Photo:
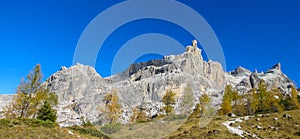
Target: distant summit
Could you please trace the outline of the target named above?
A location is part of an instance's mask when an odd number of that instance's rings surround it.
[[[226,79],[227,83],[228,84],[232,85],[235,89],[239,91],[240,94],[245,93],[247,93],[250,89],[255,88],[256,88],[260,80],[261,80],[265,81],[267,86],[269,89],[274,88],[279,88],[284,94],[288,94],[290,91],[290,86],[295,86],[293,82],[282,72],[280,63],[278,63],[265,72],[258,73],[257,71],[252,72],[244,68],[240,67],[239,67],[233,71],[230,72],[225,74]]]

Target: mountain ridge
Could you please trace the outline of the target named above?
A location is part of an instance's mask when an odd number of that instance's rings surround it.
[[[94,123],[103,124],[107,123],[106,116],[98,116],[104,114],[98,109],[105,109],[105,104],[104,100],[105,94],[116,90],[122,107],[122,113],[119,119],[120,123],[129,123],[133,114],[133,110],[137,108],[145,112],[147,117],[149,118],[164,114],[163,108],[165,104],[161,101],[167,90],[171,90],[176,93],[176,97],[177,101],[174,107],[175,113],[183,113],[187,111],[191,112],[192,108],[188,108],[188,110],[183,110],[181,106],[184,89],[188,86],[190,86],[193,97],[191,104],[195,105],[199,100],[198,99],[203,93],[207,93],[212,96],[212,105],[219,106],[225,84],[224,72],[220,63],[212,61],[204,61],[201,55],[201,51],[197,46],[197,42],[194,41],[192,46],[187,46],[186,50],[183,54],[166,56],[161,60],[152,60],[147,62],[143,62],[130,65],[124,72],[108,77],[102,78],[93,67],[77,64],[69,68],[64,68],[50,76],[45,83],[51,92],[56,92],[59,97],[58,114],[58,123],[63,126],[81,125],[80,116]]]

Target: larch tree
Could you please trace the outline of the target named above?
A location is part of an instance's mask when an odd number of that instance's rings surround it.
[[[277,89],[268,90],[266,85],[264,81],[263,80],[258,84],[258,88],[253,89],[252,93],[253,97],[252,101],[251,102],[251,107],[254,113],[267,113],[281,111],[283,110],[283,105],[280,104],[281,99],[282,101],[282,96],[281,92]]]
[[[209,96],[207,96],[209,95],[205,93],[203,94],[202,95],[199,99],[201,105],[200,106],[201,110],[204,111],[206,106],[209,104],[210,100]]]
[[[165,105],[164,109],[167,115],[171,113],[173,110],[175,102],[176,104],[175,97],[175,92],[174,94],[171,90],[167,90],[165,95],[163,96],[162,100]]]
[[[277,88],[276,88],[272,87],[274,88],[270,91],[272,97],[271,104],[271,111],[276,112],[282,112],[284,109],[284,105],[280,103],[283,98],[282,92]]]
[[[19,86],[18,87],[16,95],[13,98],[12,102],[8,105],[5,108],[6,113],[5,114],[7,118],[36,118],[36,116],[40,107],[43,106],[44,102],[48,101],[51,104],[55,105],[57,102],[57,97],[54,93],[50,93],[48,89],[42,83],[42,76],[41,67],[38,63],[38,65],[36,65],[32,72],[30,72],[26,79],[27,80],[21,80],[21,82]]]
[[[243,115],[247,115],[248,113],[247,109],[247,105],[246,103],[248,102],[247,98],[248,100],[248,96],[245,94],[239,96],[238,95],[237,100],[234,101],[233,112],[238,115],[242,116]]]
[[[232,112],[232,101],[235,100],[235,101],[238,99],[235,99],[239,97],[235,96],[239,94],[237,92],[233,90],[231,85],[227,85],[224,91],[223,101],[221,105],[221,112],[224,114],[228,114],[226,113]]]
[[[291,103],[293,108],[291,109],[299,109],[300,108],[300,104],[298,100],[298,92],[294,86],[292,86],[291,89],[289,101],[290,101],[290,105]]]
[[[265,112],[269,111],[270,108],[271,98],[272,97],[270,92],[266,90],[268,89],[267,88],[264,81],[262,80],[261,80],[258,85],[258,89],[257,87],[256,91],[253,95],[254,98],[252,104],[256,105],[256,112]]]
[[[111,93],[107,93],[105,96],[105,101],[106,105],[105,106],[107,110],[106,113],[107,114],[110,121],[110,123],[115,123],[120,115],[121,113],[121,106],[119,102],[119,98],[117,94],[116,90],[112,90],[112,92]]]

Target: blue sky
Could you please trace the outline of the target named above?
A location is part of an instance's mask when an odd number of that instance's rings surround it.
[[[49,0],[47,1],[21,0],[0,1],[0,60],[1,64],[0,73],[0,94],[14,93],[15,92],[21,78],[26,76],[31,69],[37,64],[41,64],[45,79],[58,70],[63,66],[68,67],[72,65],[73,56],[77,42],[82,32],[89,23],[100,13],[106,9],[122,1],[118,0],[113,1],[109,0],[92,0],[86,1],[80,0],[76,1],[72,0]],[[275,64],[281,61],[283,70],[296,84],[300,85],[300,67],[298,63],[300,48],[300,2],[296,0],[229,0],[225,1],[215,0],[204,0],[200,1],[192,0],[179,0],[179,2],[184,3],[198,12],[206,19],[215,32],[222,45],[226,60],[227,70],[232,70],[239,66],[242,66],[251,70],[265,71]],[[181,29],[167,22],[148,19],[150,20],[141,20],[124,25],[110,36],[103,46],[104,51],[114,53],[127,41],[139,33],[161,33],[172,36],[187,46],[194,37]],[[96,70],[104,77],[110,74],[109,64],[112,60],[110,55],[104,57],[105,60],[97,59]],[[146,55],[138,60],[141,61],[148,59],[158,58],[160,56],[154,55]],[[166,30],[166,26],[170,29],[175,31]]]

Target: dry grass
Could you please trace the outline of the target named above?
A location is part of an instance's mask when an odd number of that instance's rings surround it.
[[[186,120],[175,120],[169,121],[155,120],[150,122],[144,123],[138,123],[123,125],[122,126],[121,130],[116,133],[109,135],[113,138],[120,139],[137,139],[135,138],[142,139],[155,139],[160,138],[164,136],[166,136],[170,133],[171,133],[181,126],[185,121]]]
[[[213,117],[212,121],[204,127],[200,124],[205,122],[208,118],[200,118],[199,113],[195,112],[189,117],[187,121],[178,119],[169,121],[154,120],[154,121],[146,123],[139,123],[123,125],[120,131],[111,135],[114,138],[130,139],[141,138],[145,139],[150,138],[158,138],[164,136],[169,139],[183,139],[187,138],[192,139],[204,138],[219,139],[238,139],[240,137],[229,132],[226,127],[221,124],[231,118],[226,116],[217,114]],[[262,138],[286,138],[295,139],[300,138],[300,110],[296,110],[292,111],[288,111],[266,115],[257,115],[250,119],[241,123],[237,123],[232,126],[241,126],[242,130],[255,134]],[[20,121],[15,123],[11,121],[7,122],[5,119],[0,119],[0,138],[15,139],[29,139],[33,138],[38,139],[75,139],[73,138],[89,139],[98,138],[86,132],[85,133],[79,130],[74,130],[67,128],[59,128],[58,126],[50,127],[46,127],[33,124],[28,125],[21,122]],[[93,132],[99,131],[101,127],[78,127],[88,132],[92,128]],[[291,119],[283,118],[283,114],[288,114],[293,118]],[[256,126],[262,127],[262,129],[257,129]],[[73,131],[74,135],[70,134],[69,131]],[[213,133],[213,131],[221,131],[218,133]],[[169,135],[165,135],[168,133],[173,133]]]
[[[208,138],[215,139],[227,139],[225,138],[232,139],[239,138],[239,136],[235,135],[234,135],[228,131],[226,127],[221,124],[225,121],[228,120],[228,117],[219,115],[215,116],[211,119],[210,117],[202,118],[201,119],[199,111],[195,111],[189,118],[186,122],[185,124],[184,124],[174,132],[165,138],[166,139],[185,139],[183,138],[196,139]],[[218,134],[214,134],[213,131],[217,130],[221,132]],[[208,119],[210,122],[207,124],[206,123]],[[203,127],[204,123],[206,126]]]
[[[292,111],[285,111],[285,112],[263,115],[257,115],[252,118],[251,119],[240,124],[243,130],[256,134],[260,137],[265,138],[289,138],[293,139],[300,138],[300,111],[298,110],[294,110]],[[292,118],[288,119],[283,117],[284,114],[289,114]],[[255,127],[258,126],[262,127],[262,129],[259,129]],[[299,135],[296,135],[298,131]],[[276,118],[277,120],[274,119]]]
[[[24,120],[14,120],[0,119],[0,138],[3,139],[74,139],[78,138],[85,139],[90,139],[97,138],[87,134],[81,134],[80,132],[71,130],[66,128],[61,128],[56,125],[47,126],[41,125],[42,124],[36,122],[36,120],[32,120],[28,119]],[[71,131],[72,133],[69,132]]]
[[[263,116],[259,115],[254,116],[248,120],[241,123],[237,123],[233,126],[241,126],[242,130],[250,132],[250,133],[258,135],[261,138],[281,138],[300,139],[300,110],[295,110],[293,111],[287,111],[279,113],[268,114]],[[210,123],[206,126],[202,128],[199,127],[199,118],[195,117],[191,117],[183,126],[176,131],[170,135],[165,138],[174,139],[194,138],[196,139],[200,138],[221,139],[227,138],[229,139],[240,138],[240,137],[229,132],[226,127],[221,124],[230,119],[229,117],[222,115],[217,114]],[[288,114],[293,118],[291,119],[283,118],[283,114]],[[213,131],[218,130],[221,132],[218,134],[214,134]],[[255,127],[257,126],[263,127],[260,130]],[[252,138],[251,136],[246,138]],[[277,120],[273,119],[277,118]],[[276,129],[271,128],[273,127]],[[256,119],[259,118],[259,122],[258,119]]]

